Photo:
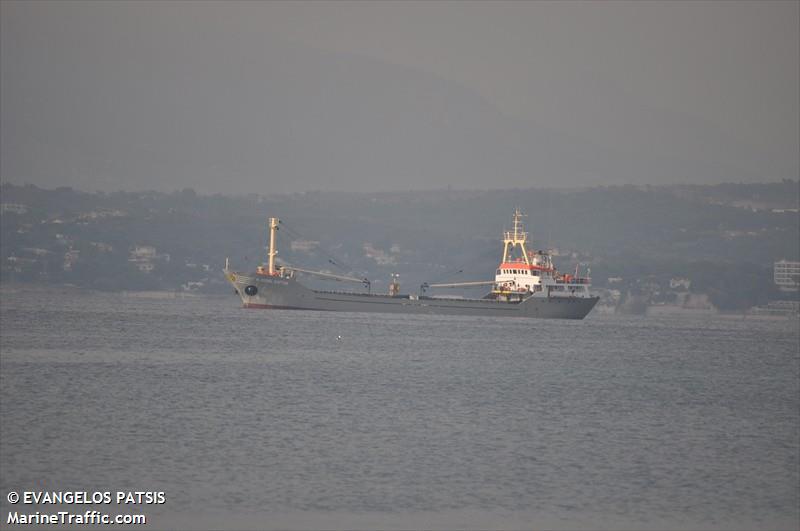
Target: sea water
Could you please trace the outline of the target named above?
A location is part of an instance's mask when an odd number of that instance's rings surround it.
[[[132,508],[148,515],[148,528],[241,529],[797,529],[800,524],[800,365],[798,320],[713,316],[622,317],[594,312],[582,321],[244,310],[236,297],[146,298],[63,290],[39,291],[5,288],[0,306],[0,516],[5,527],[8,511],[44,509],[7,503],[11,491],[163,491],[166,503]]]

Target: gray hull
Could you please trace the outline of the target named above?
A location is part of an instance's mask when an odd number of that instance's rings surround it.
[[[540,294],[528,296],[520,301],[501,301],[485,299],[453,299],[430,297],[376,295],[340,292],[317,291],[304,287],[292,278],[285,278],[244,275],[230,272],[228,277],[247,308],[360,312],[373,312],[419,314],[437,314],[576,319],[583,319],[598,302],[599,297],[548,297]]]

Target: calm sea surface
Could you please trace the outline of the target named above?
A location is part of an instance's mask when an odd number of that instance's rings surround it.
[[[798,321],[705,316],[625,317],[593,313],[581,322],[541,320],[243,310],[236,298],[151,299],[63,291],[49,294],[3,289],[0,307],[0,515],[5,526],[11,490],[164,491],[168,503],[143,508],[152,528],[497,529],[797,529],[800,525],[800,362]]]

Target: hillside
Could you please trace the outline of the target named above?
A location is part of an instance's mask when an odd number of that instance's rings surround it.
[[[536,248],[555,248],[560,269],[590,268],[595,286],[615,290],[616,296],[644,295],[652,302],[673,300],[681,290],[707,295],[722,310],[741,310],[781,296],[772,283],[772,262],[782,259],[798,260],[798,181],[786,181],[769,184],[645,187],[624,186],[575,189],[542,189],[361,193],[315,192],[287,195],[205,196],[188,189],[172,193],[86,193],[67,188],[50,190],[4,183],[0,192],[2,207],[0,251],[2,281],[68,284],[106,290],[198,290],[208,292],[228,290],[220,271],[227,256],[237,268],[252,268],[264,258],[267,216],[279,216],[284,222],[279,238],[280,258],[287,263],[369,277],[377,290],[385,289],[391,273],[400,273],[405,291],[413,291],[423,282],[489,279],[500,255],[500,232],[509,225],[512,208],[519,207],[528,214],[527,225]]]

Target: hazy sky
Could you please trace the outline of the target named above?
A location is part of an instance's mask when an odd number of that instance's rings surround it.
[[[170,190],[188,187],[207,193],[288,192],[310,190],[396,190],[434,188],[494,188],[609,184],[751,182],[797,179],[800,172],[800,2],[395,2],[47,2],[3,2],[0,6],[0,171],[3,181],[94,190]]]

